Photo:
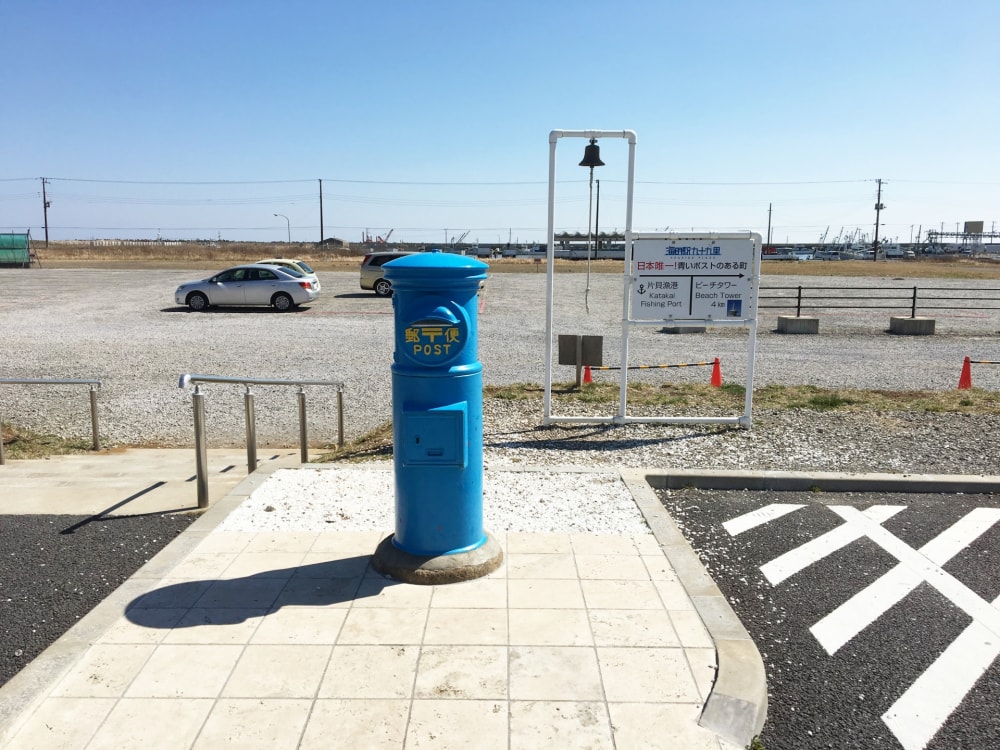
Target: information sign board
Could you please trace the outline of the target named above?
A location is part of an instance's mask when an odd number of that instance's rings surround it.
[[[753,236],[729,237],[715,235],[641,234],[634,238],[630,300],[632,321],[700,321],[710,325],[713,321],[737,322],[756,318],[759,248]]]

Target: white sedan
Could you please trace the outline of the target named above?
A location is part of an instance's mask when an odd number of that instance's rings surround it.
[[[279,311],[286,311],[298,305],[314,301],[319,295],[318,284],[293,269],[263,264],[250,264],[227,269],[207,279],[182,283],[175,291],[175,303],[200,311],[212,306],[270,306]]]

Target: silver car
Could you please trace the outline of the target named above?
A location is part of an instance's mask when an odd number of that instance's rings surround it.
[[[317,275],[314,269],[305,261],[300,259],[282,258],[271,258],[256,261],[256,264],[271,265],[285,268],[289,268],[300,273],[308,279],[312,281],[317,291],[321,291],[321,286]]]
[[[270,306],[279,311],[286,311],[298,305],[314,301],[320,295],[317,286],[312,280],[289,268],[260,264],[250,264],[227,269],[207,279],[183,283],[175,290],[175,303],[200,311],[212,306]]]

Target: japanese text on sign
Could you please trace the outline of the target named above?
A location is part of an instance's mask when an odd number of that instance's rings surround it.
[[[458,350],[461,346],[460,331],[457,326],[436,324],[432,325],[412,325],[404,329],[404,342],[411,347],[411,353],[413,357],[436,358],[448,358],[454,353],[452,349]]]

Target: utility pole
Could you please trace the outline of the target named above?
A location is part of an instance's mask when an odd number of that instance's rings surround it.
[[[323,208],[323,202],[322,179],[319,179],[319,201],[320,223],[320,245],[322,246],[324,238],[324,231]]]
[[[767,244],[770,245],[771,243],[771,223],[772,209],[772,205],[773,204],[769,203],[768,216],[767,239]]]
[[[880,212],[886,207],[881,202],[881,192],[882,180],[877,178],[877,199],[875,207],[876,213],[875,231],[874,235],[873,250],[873,260],[878,261],[879,228]]]
[[[47,178],[41,178],[43,198],[43,212],[44,220],[45,242],[45,247],[49,248],[49,230],[47,214],[47,210],[51,203],[47,200],[46,191]]]

